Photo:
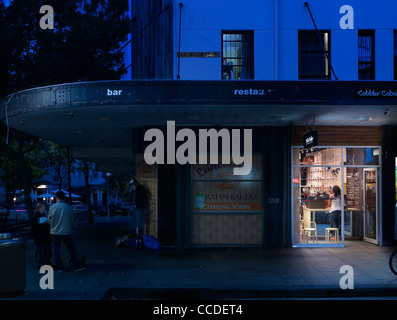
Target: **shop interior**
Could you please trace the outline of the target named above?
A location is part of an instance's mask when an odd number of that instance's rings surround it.
[[[378,193],[379,159],[380,147],[328,147],[307,149],[293,148],[293,237],[295,245],[312,245],[343,246],[344,240],[353,239],[362,239],[376,244],[378,237],[377,233],[379,200]],[[340,203],[341,212],[333,211],[335,203],[333,199],[334,195],[334,186],[338,186],[341,190]]]

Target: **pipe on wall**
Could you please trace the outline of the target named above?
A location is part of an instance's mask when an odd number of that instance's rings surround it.
[[[279,0],[274,0],[274,80],[279,80]]]

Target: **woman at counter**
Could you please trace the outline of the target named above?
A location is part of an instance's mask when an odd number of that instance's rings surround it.
[[[331,202],[331,210],[330,226],[334,228],[338,228],[339,234],[340,236],[341,234],[341,190],[339,186],[335,185],[334,187],[333,185],[333,191],[330,196]],[[331,238],[330,240],[335,240],[335,238]],[[340,239],[336,239],[337,242]]]

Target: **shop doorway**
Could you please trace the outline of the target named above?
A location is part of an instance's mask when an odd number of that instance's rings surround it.
[[[374,243],[378,243],[377,238],[378,214],[378,190],[377,192],[378,184],[378,174],[376,168],[365,168],[364,171],[363,191],[364,195],[363,207],[364,219],[364,240]]]
[[[352,239],[358,239],[365,240],[372,243],[378,244],[379,205],[378,176],[378,168],[351,167],[346,169],[345,217],[344,224],[344,233],[347,240]]]

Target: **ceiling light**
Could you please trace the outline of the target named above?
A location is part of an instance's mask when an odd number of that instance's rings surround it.
[[[286,116],[282,115],[272,115],[274,116],[270,116],[270,118],[276,121],[284,121],[286,118]]]
[[[359,121],[365,122],[366,121],[372,121],[372,117],[361,117],[360,116]]]

